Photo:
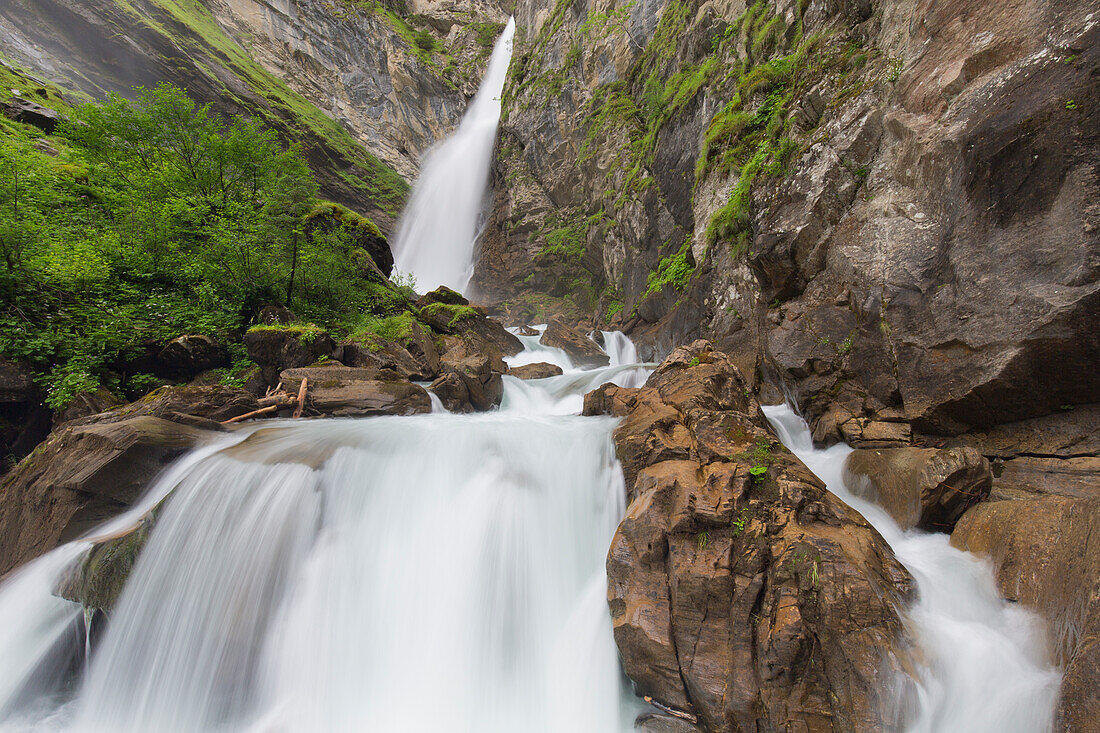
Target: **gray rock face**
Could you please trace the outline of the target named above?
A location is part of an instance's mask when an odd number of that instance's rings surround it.
[[[752,381],[762,374],[783,378],[814,423],[836,408],[818,438],[903,446],[915,430],[947,436],[1095,401],[1100,391],[1100,343],[1093,332],[1100,310],[1100,185],[1100,96],[1092,80],[1100,70],[1100,32],[1088,12],[1100,9],[1094,0],[1077,7],[1037,0],[978,14],[976,2],[838,3],[768,3],[764,20],[783,30],[773,40],[753,14],[745,31],[742,4],[655,2],[615,12],[592,3],[564,7],[544,0],[524,0],[517,7],[517,50],[505,102],[494,203],[476,280],[491,297],[513,301],[528,287],[583,303],[575,280],[588,278],[589,311],[602,320],[613,297],[636,317],[625,324],[649,358],[699,335],[715,338]],[[794,62],[793,49],[812,56],[825,73],[798,72],[770,84],[708,72],[717,47],[720,68]],[[767,118],[773,85],[794,93],[771,146],[761,143],[755,120]],[[844,28],[854,52],[830,44],[799,48],[800,39],[825,28]],[[738,118],[725,106],[736,97],[746,117]],[[727,165],[713,153],[734,149]]]

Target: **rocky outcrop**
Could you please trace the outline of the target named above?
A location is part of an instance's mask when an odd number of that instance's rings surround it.
[[[1100,405],[1089,405],[1056,414],[1003,425],[962,436],[955,441],[992,459],[993,487],[987,500],[967,510],[951,534],[951,544],[992,560],[1000,593],[1041,614],[1052,634],[1055,657],[1064,670],[1056,732],[1099,731],[1100,711],[1100,562],[1100,546],[1094,530],[1100,520]]]
[[[14,97],[0,105],[6,117],[17,122],[31,125],[38,128],[47,134],[52,134],[61,120],[61,116],[55,111],[35,102],[17,97]]]
[[[612,543],[607,564],[610,609],[622,661],[638,692],[693,719],[706,731],[778,730],[867,731],[888,729],[894,724],[887,693],[903,665],[901,607],[911,590],[911,580],[882,539],[865,521],[826,491],[821,483],[764,429],[765,422],[741,375],[728,357],[703,341],[675,351],[628,401],[619,389],[614,396],[626,415],[614,435],[629,489],[630,505]],[[657,730],[691,729],[663,718]]]
[[[931,531],[949,532],[967,509],[987,496],[994,481],[987,459],[974,448],[929,449],[898,448],[881,450],[858,449],[849,455],[846,464],[846,485],[856,494],[884,508],[903,529],[917,527]]]
[[[569,325],[563,320],[559,318],[554,318],[550,320],[540,338],[540,343],[546,346],[562,349],[568,355],[576,367],[590,367],[607,366],[609,362],[609,357],[602,349],[583,332]]]
[[[0,484],[0,575],[62,543],[76,538],[100,522],[118,514],[129,506],[166,465],[184,452],[208,439],[213,433],[146,414],[128,417],[115,421],[81,425],[71,423],[59,430],[7,475]]]

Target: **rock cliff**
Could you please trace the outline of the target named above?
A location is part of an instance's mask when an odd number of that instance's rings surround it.
[[[133,88],[168,81],[187,89],[198,101],[211,103],[221,112],[257,116],[303,147],[327,198],[343,203],[389,227],[399,211],[422,154],[455,124],[475,88],[496,33],[507,16],[493,3],[480,3],[459,9],[452,3],[425,0],[413,4],[307,0],[212,0],[112,2],[81,0],[5,3],[0,9],[0,41],[12,59],[25,69],[85,95],[129,94]]]
[[[508,86],[497,164],[497,192],[475,282],[491,297],[530,310],[575,306],[602,321],[625,325],[658,356],[697,334],[714,338],[750,377],[779,374],[813,419],[820,439],[860,439],[867,423],[902,422],[926,433],[954,434],[1094,401],[1100,391],[1093,326],[1100,311],[1098,201],[1100,4],[1039,1],[999,6],[995,13],[974,2],[696,2],[692,0],[618,3],[529,0],[517,4],[517,45]]]

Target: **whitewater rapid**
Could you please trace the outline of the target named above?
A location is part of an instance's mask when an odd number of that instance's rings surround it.
[[[93,656],[74,686],[56,684],[64,670],[45,662],[52,656],[68,659],[84,645],[81,608],[52,594],[58,580],[90,543],[74,542],[30,563],[0,588],[0,731],[177,732],[221,731],[247,733],[372,730],[490,732],[630,731],[639,708],[621,672],[606,604],[605,555],[624,508],[625,486],[611,439],[614,419],[577,417],[584,392],[607,381],[638,387],[647,375],[624,336],[604,333],[612,365],[594,370],[575,369],[565,353],[523,336],[527,349],[513,361],[552,361],[565,368],[562,376],[525,382],[505,375],[505,405],[489,414],[259,422],[179,460],[132,511],[95,533],[101,536],[127,526],[168,495]]]
[[[514,19],[510,19],[497,41],[478,91],[454,134],[436,146],[425,156],[419,176],[399,221],[393,247],[396,270],[403,275],[413,277],[419,292],[426,292],[442,285],[464,293],[473,273],[474,247],[479,233],[491,162],[501,111],[501,98],[512,53],[512,41],[515,28]]]
[[[764,411],[783,444],[826,484],[829,490],[862,515],[880,533],[916,581],[918,600],[908,611],[908,629],[914,638],[917,666],[915,678],[898,679],[898,715],[906,733],[1047,733],[1051,730],[1060,682],[1060,672],[1051,663],[1045,632],[1037,616],[1000,598],[990,564],[950,546],[948,535],[902,530],[886,511],[854,494],[846,484],[845,462],[852,449],[843,443],[824,449],[815,448],[808,426],[788,405],[764,406]]]

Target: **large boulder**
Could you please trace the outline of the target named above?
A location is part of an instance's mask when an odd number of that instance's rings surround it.
[[[711,732],[755,730],[872,731],[891,729],[889,698],[906,661],[901,613],[913,583],[876,531],[835,497],[767,432],[762,414],[730,359],[703,341],[674,351],[641,389],[630,394],[629,410],[614,435],[627,480],[630,506],[614,537],[607,561],[609,607],[623,666],[638,691],[663,706],[691,717]],[[653,721],[666,729],[671,720]]]
[[[523,350],[523,345],[518,338],[506,330],[500,322],[486,316],[483,309],[461,304],[453,304],[442,301],[435,301],[428,304],[420,310],[420,318],[437,333],[454,335],[463,343],[467,354],[480,354],[488,356],[494,361],[498,361],[504,357],[517,354]],[[445,348],[444,352],[452,350],[453,345]]]
[[[184,335],[171,340],[157,355],[157,373],[177,380],[188,380],[202,372],[212,369],[229,366],[230,362],[229,352],[225,345],[210,336],[202,335]]]
[[[994,480],[988,460],[974,448],[964,447],[940,449],[907,448],[886,449],[857,449],[850,454],[846,462],[847,484],[857,494],[886,509],[902,528],[918,527],[925,530],[949,532],[968,507],[984,499],[988,494]]]
[[[345,342],[338,347],[335,353],[343,364],[351,367],[383,369],[391,370],[410,380],[432,380],[440,373],[440,357],[431,334],[415,321],[410,319],[406,330],[391,341],[371,333],[364,334],[352,341]]]
[[[73,423],[78,425],[112,422],[131,417],[142,416],[151,416],[191,425],[203,429],[217,429],[217,423],[252,412],[260,407],[255,396],[244,389],[222,385],[172,385],[158,388],[132,403],[103,412],[76,419]]]
[[[56,111],[29,100],[18,97],[13,98],[0,104],[5,115],[12,120],[37,127],[47,134],[53,134],[57,126],[61,121],[61,117]]]
[[[610,361],[609,356],[593,341],[582,331],[569,325],[563,320],[559,318],[551,318],[540,339],[540,344],[561,349],[566,352],[575,365],[581,367],[592,367],[607,366]]]
[[[473,355],[453,360],[447,355],[442,362],[444,375],[431,386],[432,391],[439,395],[445,406],[452,411],[464,412],[489,410],[500,404],[503,394],[503,385],[501,374],[492,368],[489,358],[483,355]],[[458,387],[459,382],[465,390],[465,397]]]
[[[260,368],[262,376],[268,386],[275,386],[280,372],[287,369],[309,366],[321,358],[330,356],[337,345],[328,333],[313,326],[303,325],[253,326],[243,337],[248,355]]]
[[[0,481],[0,575],[67,541],[76,538],[98,523],[123,511],[132,504],[162,469],[180,455],[217,434],[149,415],[137,415],[110,422],[83,424],[71,423],[54,432],[46,441]]]
[[[423,388],[406,380],[381,378],[377,370],[338,366],[291,369],[283,371],[280,377],[285,389],[292,394],[297,393],[303,379],[307,379],[307,407],[322,414],[338,417],[385,415],[407,415],[431,412],[430,397]]]

